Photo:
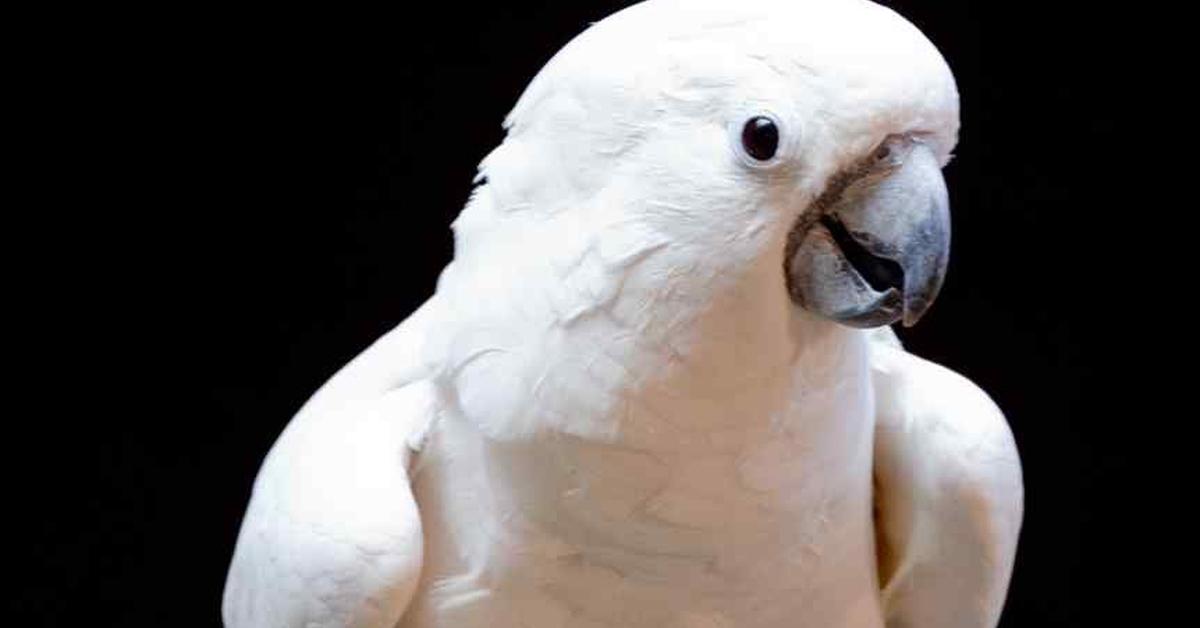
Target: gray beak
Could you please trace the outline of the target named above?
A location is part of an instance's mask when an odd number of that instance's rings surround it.
[[[913,326],[933,303],[943,282],[949,254],[950,224],[948,196],[937,155],[916,138],[895,135],[882,145],[871,158],[846,175],[799,220],[790,237],[785,265],[789,292],[794,302],[807,310],[849,326],[865,328],[887,325],[902,319],[904,326]]]

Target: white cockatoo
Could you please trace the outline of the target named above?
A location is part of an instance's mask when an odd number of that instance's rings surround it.
[[[933,44],[895,12],[863,0],[648,0],[595,24],[558,53],[536,77],[506,120],[507,137],[482,163],[474,195],[454,224],[456,253],[427,303],[336,375],[294,418],[264,461],[243,523],[224,592],[223,617],[228,627],[459,628],[971,628],[997,625],[1010,577],[1023,507],[1020,463],[1006,420],[985,394],[963,377],[905,352],[885,325],[917,322],[940,288],[949,250],[948,196],[941,173],[957,140],[958,94],[952,74]]]

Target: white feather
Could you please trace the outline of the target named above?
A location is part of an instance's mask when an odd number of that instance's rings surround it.
[[[942,367],[888,346],[877,345],[872,352],[872,370],[879,406],[876,431],[877,533],[880,542],[882,598],[889,626],[989,628],[997,624],[1008,587],[1023,511],[1023,488],[1020,462],[1007,422],[991,400],[968,380]]]
[[[978,626],[993,619],[1014,512],[956,508],[946,497],[896,482],[884,521],[909,521],[924,533],[956,539],[950,558],[889,528],[886,537],[899,558],[882,593],[877,575],[872,480],[875,457],[904,466],[908,453],[934,448],[928,465],[975,460],[954,447],[972,439],[929,442],[919,429],[910,441],[890,438],[894,416],[911,416],[924,425],[958,425],[936,409],[979,418],[978,403],[960,387],[941,405],[942,390],[898,358],[899,381],[883,367],[867,335],[811,316],[791,303],[782,276],[786,232],[835,173],[893,132],[917,132],[947,161],[958,130],[958,94],[946,63],[919,31],[890,11],[861,0],[650,0],[597,23],[559,53],[535,79],[507,119],[508,137],[481,163],[481,183],[455,224],[456,254],[427,306],[335,377],[294,420],[264,464],[231,567],[224,609],[227,626],[698,628],[799,626],[865,628],[919,623],[964,588],[939,589],[957,565],[980,572],[977,542],[998,560],[981,581]],[[737,125],[756,110],[776,115],[784,129],[782,166],[769,172],[748,170],[733,141]],[[995,515],[997,536],[945,527]],[[925,503],[952,519],[920,518],[904,507]],[[952,470],[931,468],[911,477],[934,482]],[[971,497],[989,495],[987,481],[964,488]],[[885,423],[876,431],[876,394]]]

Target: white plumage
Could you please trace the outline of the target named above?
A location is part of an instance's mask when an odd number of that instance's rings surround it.
[[[949,157],[958,133],[958,98],[953,78],[938,52],[916,29],[889,10],[858,0],[649,0],[598,23],[562,50],[535,79],[506,121],[507,139],[481,164],[481,183],[455,223],[456,255],[426,305],[337,374],[298,414],[263,463],[230,569],[222,613],[229,628],[290,626],[554,628],[980,627],[996,625],[1007,587],[1021,517],[1022,491],[1018,457],[1003,416],[980,390],[956,375],[904,352],[891,334],[856,329],[850,319],[822,309],[851,292],[877,297],[827,232],[804,226],[825,207],[833,189],[890,138],[908,138],[896,162],[851,184],[829,212],[861,239],[854,207],[908,202],[909,181],[925,182]],[[781,131],[777,158],[757,164],[738,148],[742,123],[768,114]],[[920,273],[938,273],[930,230],[894,257],[923,260]],[[788,260],[790,237],[814,260],[836,262],[821,273]],[[889,219],[877,234],[904,234],[907,222]],[[945,209],[939,176],[928,201]],[[903,286],[905,317],[911,313],[912,278]],[[824,293],[830,272],[846,281]]]

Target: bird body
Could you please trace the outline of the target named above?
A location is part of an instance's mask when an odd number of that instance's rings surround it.
[[[413,478],[416,498],[422,505],[427,540],[422,589],[403,625],[632,626],[782,625],[800,613],[826,625],[880,626],[874,566],[871,477],[873,420],[864,334],[830,327],[822,351],[786,358],[779,374],[712,388],[712,397],[688,400],[695,407],[679,414],[669,392],[690,375],[687,361],[671,365],[666,353],[656,368],[665,375],[642,395],[626,396],[608,408],[612,422],[638,426],[606,438],[579,436],[557,430],[501,441],[465,420],[450,418],[428,432]],[[597,347],[597,360],[605,360],[603,347]]]
[[[559,53],[535,79],[507,120],[508,138],[484,160],[473,197],[455,223],[456,253],[429,302],[336,375],[297,415],[263,463],[231,567],[222,613],[228,626],[587,628],[652,626],[670,628],[810,626],[826,628],[994,626],[1002,606],[1021,516],[1021,470],[1007,425],[988,397],[963,378],[908,354],[880,324],[918,319],[938,291],[948,248],[948,214],[941,174],[957,136],[957,90],[942,58],[915,28],[888,10],[857,0],[748,0],[741,2],[650,0],[599,22]]]

